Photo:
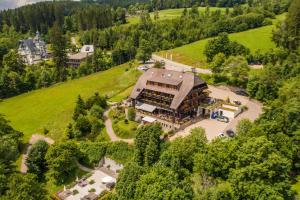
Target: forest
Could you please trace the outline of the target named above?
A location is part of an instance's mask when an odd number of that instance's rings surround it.
[[[3,81],[0,80],[0,97],[4,98],[17,95],[31,90],[43,87],[47,87],[58,82],[76,78],[96,72],[105,70],[113,66],[127,62],[135,58],[144,61],[148,60],[151,56],[152,52],[169,49],[193,42],[201,39],[216,36],[220,33],[225,32],[229,33],[242,31],[267,25],[271,23],[270,19],[274,18],[275,14],[260,7],[251,7],[243,8],[239,6],[234,7],[232,12],[228,10],[224,13],[218,11],[210,11],[209,6],[204,13],[199,13],[197,6],[193,6],[190,10],[184,9],[181,17],[176,19],[159,21],[151,19],[148,13],[140,14],[140,23],[126,26],[119,25],[102,29],[100,27],[106,26],[96,19],[102,18],[92,12],[97,12],[98,7],[88,6],[83,10],[78,10],[75,15],[65,16],[62,22],[56,21],[45,35],[46,41],[52,43],[51,48],[53,49],[54,63],[50,62],[43,62],[37,65],[23,67],[19,67],[19,71],[12,66],[25,66],[21,59],[15,51],[7,51],[12,48],[17,48],[17,42],[23,34],[17,31],[18,27],[14,25],[9,26],[5,24],[2,32],[3,36],[2,43],[0,43],[1,51],[0,58],[3,58],[1,75]],[[96,48],[96,52],[93,57],[82,64],[78,69],[66,67],[66,63],[67,53],[73,52],[74,46],[70,43],[72,34],[78,34],[81,44],[94,44]],[[125,14],[125,10],[121,8],[116,8],[116,14],[113,18],[114,23],[122,24],[126,22]],[[84,17],[75,17],[78,15],[91,16],[92,19]],[[36,27],[43,26],[44,21],[40,21]],[[36,29],[28,27],[28,31]],[[111,56],[106,53],[111,51]],[[54,5],[46,3],[45,6],[50,5]],[[105,17],[110,17],[104,13]],[[92,23],[95,19],[97,23]],[[100,11],[103,7],[99,6]],[[108,23],[105,19],[103,22]],[[45,4],[37,4],[37,6]],[[57,5],[64,5],[60,3]]]
[[[264,1],[255,0],[246,2],[226,0],[212,1],[135,1],[109,1],[110,6],[86,1],[80,3],[70,2],[41,3],[1,12],[0,16],[2,23],[0,37],[0,98],[6,98],[108,69],[128,61],[132,67],[134,58],[143,63],[149,59],[153,52],[170,49],[202,39],[212,37],[205,47],[204,53],[212,73],[209,77],[203,77],[211,84],[228,85],[244,88],[252,98],[263,103],[263,114],[255,121],[241,120],[236,129],[236,138],[217,138],[210,142],[206,138],[204,128],[194,128],[189,136],[169,141],[161,139],[163,134],[161,126],[156,124],[139,127],[136,131],[133,146],[123,142],[111,142],[104,135],[104,111],[109,106],[105,95],[97,93],[85,98],[78,94],[72,113],[72,119],[65,128],[62,139],[51,145],[41,141],[31,147],[26,163],[30,172],[26,174],[19,173],[16,162],[24,147],[23,133],[15,129],[5,116],[0,115],[0,199],[7,200],[13,199],[20,200],[27,199],[38,200],[49,199],[53,194],[48,191],[55,186],[62,187],[78,175],[78,162],[87,166],[94,166],[105,155],[125,165],[118,178],[115,190],[102,196],[101,200],[151,200],[155,199],[232,200],[256,199],[292,200],[298,197],[293,185],[299,184],[300,164],[300,0],[284,1]],[[276,14],[287,12],[286,18],[276,26],[272,33],[272,41],[276,44],[276,48],[264,53],[250,53],[249,49],[237,41],[230,41],[228,34],[269,25]],[[43,36],[51,45],[54,60],[30,66],[26,66],[16,51],[18,40],[31,35],[35,30],[41,30]],[[193,6],[189,9],[184,9],[180,17],[170,20],[152,20],[147,12],[140,14],[140,23],[131,25],[126,23],[127,8],[142,5],[148,5],[150,10]],[[73,51],[70,41],[72,34],[77,34],[80,44],[94,44],[96,48],[94,55],[77,69],[66,67],[66,54]],[[217,6],[234,6],[231,11],[227,9],[224,13],[219,11],[210,11],[209,6],[204,13],[199,13],[197,7],[202,3]],[[249,63],[263,65],[262,69],[250,70]],[[46,136],[49,130],[43,129]],[[130,69],[126,68],[125,73]]]

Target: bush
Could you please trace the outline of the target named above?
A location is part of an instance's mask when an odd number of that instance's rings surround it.
[[[264,18],[263,25],[263,26],[272,25],[272,20],[270,18],[266,18],[265,20]]]
[[[94,181],[93,179],[89,181],[90,186],[91,185],[95,183],[95,179]]]
[[[246,23],[242,23],[242,24],[237,25],[235,29],[236,32],[240,32],[244,31],[248,29],[248,25]]]
[[[90,121],[91,125],[91,134],[96,135],[101,132],[101,131],[104,127],[104,125],[103,121],[98,119],[94,117],[91,117]]]
[[[107,144],[102,142],[82,142],[81,144],[80,142],[79,148],[81,155],[80,161],[84,164],[92,167],[98,164],[101,159],[105,156],[107,147]]]
[[[247,111],[248,109],[247,105],[243,105],[241,108],[242,111]]]
[[[164,67],[164,64],[163,63],[159,61],[155,61],[154,66],[152,67],[156,68],[160,68]]]
[[[93,193],[91,192],[95,192],[97,191],[93,188],[92,188],[87,192]]]
[[[100,96],[99,93],[96,92],[96,93],[87,100],[86,105],[86,109],[90,109],[95,105],[97,105],[104,109],[108,106],[107,105],[106,97]]]
[[[128,120],[133,121],[135,121],[136,116],[136,112],[135,112],[134,108],[130,107],[129,109],[128,107]]]
[[[43,134],[46,135],[49,133],[49,130],[46,128],[43,129]]]
[[[90,111],[91,116],[93,116],[99,119],[102,119],[104,111],[104,109],[98,105],[93,105]]]
[[[75,189],[76,190],[73,190],[72,194],[75,195],[79,193],[79,191]]]
[[[80,131],[83,135],[83,136],[86,135],[86,134],[91,132],[91,124],[87,117],[85,116],[80,115],[76,121],[75,124],[75,129]]]
[[[133,146],[131,146],[128,144],[124,142],[112,142],[107,145],[106,156],[107,156],[116,161],[119,163],[125,164],[125,163],[129,161],[133,158],[134,150]]]

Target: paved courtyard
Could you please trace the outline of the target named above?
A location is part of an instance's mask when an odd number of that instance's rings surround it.
[[[208,140],[210,141],[218,136],[222,132],[227,131],[225,130],[231,129],[235,130],[236,127],[239,121],[243,119],[249,119],[253,121],[258,118],[262,111],[262,104],[254,100],[251,100],[247,97],[241,96],[234,93],[225,87],[221,87],[209,86],[209,89],[211,92],[210,96],[214,98],[226,100],[229,97],[231,101],[233,100],[240,101],[243,105],[247,105],[248,109],[240,114],[234,119],[227,123],[226,123],[211,119],[205,119],[190,126],[181,131],[180,131],[170,138],[171,141],[179,137],[184,137],[190,134],[190,131],[194,128],[200,127],[204,128]]]
[[[71,195],[66,198],[66,200],[79,200],[90,193],[90,192],[93,188],[95,190],[94,194],[99,195],[105,190],[107,190],[106,184],[102,183],[102,181],[101,180],[107,177],[108,177],[114,181],[112,182],[116,182],[116,179],[113,177],[108,175],[100,170],[95,170],[92,176],[87,179],[87,185],[83,187],[82,187],[78,184],[77,184],[70,190],[72,191],[77,190],[78,192],[79,193],[75,195]],[[90,180],[91,181],[94,180],[94,184],[90,184]]]

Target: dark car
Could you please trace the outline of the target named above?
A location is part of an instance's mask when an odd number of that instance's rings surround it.
[[[217,121],[228,123],[229,122],[229,118],[224,116],[218,116],[217,119]]]
[[[229,137],[234,137],[235,136],[235,132],[233,130],[229,129],[230,130],[226,130],[226,135]]]
[[[241,105],[241,102],[239,101],[234,100],[233,103],[237,105]]]
[[[234,92],[238,95],[239,95],[247,97],[249,97],[249,95],[246,91],[242,90],[238,90]]]

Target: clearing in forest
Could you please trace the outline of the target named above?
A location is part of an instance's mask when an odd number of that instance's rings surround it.
[[[173,19],[181,16],[184,9],[185,8],[180,8],[176,9],[172,9],[160,10],[158,16],[160,17],[157,19],[161,20],[164,20]],[[128,24],[135,24],[139,23],[139,20],[140,18],[137,14],[136,16],[132,16],[127,18],[128,22]],[[226,8],[210,7],[210,11],[213,11],[220,10],[223,12],[225,12]],[[206,9],[206,7],[200,7],[198,8],[199,12],[204,12]],[[154,12],[151,12],[150,15],[151,19],[154,20]],[[232,8],[229,9],[232,10]]]
[[[253,53],[257,51],[266,52],[271,49],[275,48],[275,44],[272,40],[272,31],[275,27],[276,23],[284,18],[285,14],[277,16],[273,21],[273,25],[265,26],[259,28],[247,30],[247,31],[229,34],[229,38],[234,41],[236,41],[242,44],[250,49],[251,53]],[[163,51],[156,53],[156,54],[165,58],[171,59],[171,53],[173,61],[174,61],[188,65],[197,67],[202,68],[207,68],[206,58],[203,52],[207,43],[211,38],[200,40],[196,42],[179,47],[171,50]]]

